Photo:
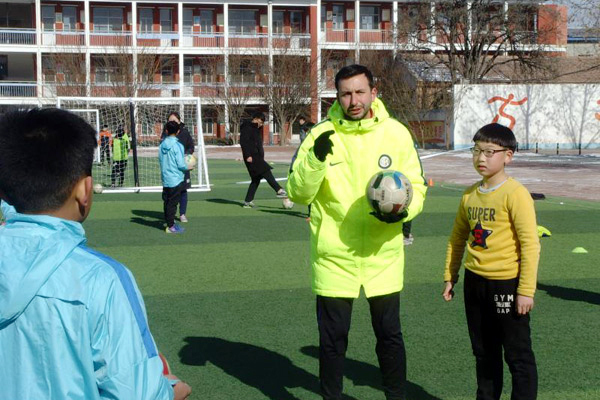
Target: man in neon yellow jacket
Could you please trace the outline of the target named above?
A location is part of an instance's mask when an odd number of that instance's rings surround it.
[[[328,118],[313,127],[298,151],[298,155],[291,168],[287,185],[288,195],[292,201],[303,204],[311,204],[311,259],[313,278],[312,287],[317,296],[317,316],[320,340],[320,376],[322,397],[327,400],[342,398],[343,363],[346,351],[353,299],[358,297],[362,286],[370,305],[373,326],[377,339],[377,351],[386,399],[404,399],[406,380],[406,362],[399,316],[399,293],[403,287],[404,254],[403,249],[402,221],[409,221],[421,212],[426,191],[422,168],[410,133],[401,123],[390,117],[383,103],[378,99],[371,72],[365,66],[351,65],[341,69],[336,76],[337,100],[329,110]],[[384,169],[397,170],[406,175],[414,188],[413,200],[402,218],[389,219],[372,214],[366,198],[366,186],[375,173]]]

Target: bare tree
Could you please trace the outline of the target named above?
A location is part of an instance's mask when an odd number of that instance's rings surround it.
[[[545,61],[548,45],[561,39],[563,34],[560,28],[560,23],[565,17],[559,9],[532,3],[513,3],[505,10],[502,3],[498,3],[491,0],[454,0],[436,3],[433,15],[428,4],[408,5],[400,7],[403,15],[397,28],[400,50],[414,50],[426,56],[422,60],[435,64],[446,65],[451,75],[452,84],[464,81],[472,83],[481,82],[490,76],[495,68],[502,65],[510,65],[538,78],[552,75],[551,64]]]
[[[433,110],[448,109],[451,103],[450,93],[451,85],[448,69],[443,65],[433,66],[418,59],[414,60],[398,56],[395,59],[391,53],[383,55],[381,51],[363,51],[361,53],[361,63],[369,67],[375,78],[379,96],[393,116],[411,129],[415,139],[424,148],[427,137],[425,123],[428,119],[428,113]]]
[[[161,76],[164,71],[173,70],[176,58],[162,55],[162,50],[140,47],[136,52],[136,63],[131,49],[123,46],[113,53],[92,54],[91,59],[90,84],[89,92],[92,96],[115,97],[131,97],[151,95],[160,89],[159,85],[163,84]],[[82,48],[79,53],[52,53],[44,56],[44,76],[48,77],[47,81],[55,87],[55,96],[85,96],[89,93],[86,89],[85,52]]]
[[[273,57],[273,63],[269,67],[269,71],[263,85],[261,85],[262,92],[262,96],[273,112],[275,118],[279,125],[280,133],[279,145],[285,145],[288,139],[291,135],[292,126],[300,115],[306,114],[309,107],[311,96],[311,83],[310,85],[311,65],[310,58],[305,56],[300,56],[289,54],[285,52]]]
[[[202,57],[203,68],[208,74],[212,74],[211,81],[216,81],[216,85],[213,85],[213,91],[206,97],[207,103],[211,104],[212,108],[217,111],[220,120],[225,122],[229,128],[226,132],[227,139],[235,143],[238,141],[241,123],[244,118],[248,117],[248,110],[249,106],[260,101],[262,92],[260,88],[264,81],[268,59],[263,55],[254,53],[250,55],[243,54],[239,49],[233,47],[225,57],[219,55],[206,57]],[[227,68],[224,67],[227,59]]]

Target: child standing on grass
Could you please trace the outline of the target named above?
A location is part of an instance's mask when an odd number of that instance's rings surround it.
[[[91,171],[96,143],[95,130],[80,118],[66,111],[57,109],[34,109],[5,114],[0,121],[0,195],[8,223],[0,230],[0,382],[0,399],[96,400],[109,399],[150,400],[183,400],[190,394],[190,387],[173,376],[162,376],[163,365],[148,326],[144,302],[131,272],[120,263],[86,246],[86,238],[82,223],[90,212],[93,196]],[[5,201],[15,209],[9,210]]]
[[[444,277],[445,283],[443,298],[447,301],[452,300],[464,251],[466,246],[464,297],[467,321],[473,352],[476,358],[477,400],[499,400],[502,392],[503,376],[503,353],[512,375],[512,400],[532,400],[537,398],[537,369],[530,336],[529,313],[533,309],[540,249],[533,201],[527,189],[505,173],[505,166],[511,162],[517,144],[514,134],[510,129],[499,124],[490,124],[481,128],[474,136],[473,165],[483,179],[467,189],[462,198],[448,245]]]
[[[180,125],[174,121],[169,121],[165,126],[165,130],[168,136],[162,142],[159,148],[159,159],[161,171],[161,176],[163,184],[163,190],[162,197],[164,205],[164,214],[167,225],[166,233],[180,234],[185,230],[174,222],[176,211],[181,198],[181,193],[185,189],[184,174],[188,169],[184,157],[184,146],[178,141],[177,136],[180,130]]]

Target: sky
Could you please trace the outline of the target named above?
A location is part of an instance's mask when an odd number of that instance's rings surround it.
[[[569,28],[581,28],[600,27],[600,0],[555,0],[548,2],[551,4],[557,4],[566,5],[568,8],[568,24]]]

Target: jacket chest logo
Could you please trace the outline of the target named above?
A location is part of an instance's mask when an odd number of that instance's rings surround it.
[[[379,159],[378,164],[380,168],[385,169],[389,168],[392,162],[392,161],[389,155],[384,154],[382,155],[381,155]]]

